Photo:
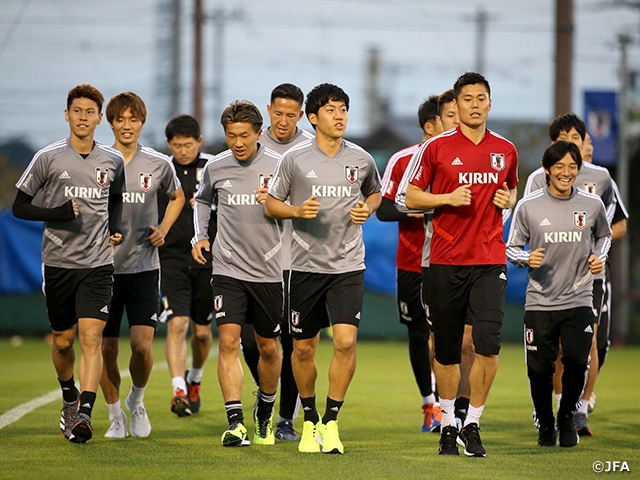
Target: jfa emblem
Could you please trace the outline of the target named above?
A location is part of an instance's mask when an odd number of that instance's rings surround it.
[[[573,213],[574,219],[574,224],[578,229],[582,229],[586,227],[587,225],[587,212],[585,211],[578,212],[574,211]]]
[[[491,159],[491,167],[497,171],[501,171],[505,168],[505,163],[504,154],[495,153],[491,153],[490,155]]]
[[[525,330],[525,334],[526,342],[529,344],[533,343],[534,339],[534,330],[532,329],[528,329],[528,328]]]
[[[299,324],[300,318],[300,313],[294,310],[291,310],[291,319],[292,325],[296,326]]]
[[[401,313],[405,315],[409,315],[409,308],[407,302],[401,301],[400,301],[399,305],[400,307]]]
[[[214,297],[214,307],[216,311],[219,311],[223,306],[223,295],[218,295]]]
[[[108,182],[108,169],[102,169],[98,167],[97,169],[96,167],[96,176],[95,180],[98,185],[102,187],[105,186]]]
[[[357,166],[345,166],[345,176],[347,181],[352,184],[356,182],[358,180],[359,176],[359,167]]]
[[[583,185],[585,191],[591,194],[596,194],[596,188],[597,184],[592,182],[591,183],[587,182],[586,181]]]
[[[269,188],[269,183],[272,177],[272,174],[260,174],[259,177],[259,188]]]
[[[140,173],[139,178],[139,185],[142,190],[147,191],[151,189],[151,182],[152,174],[150,173]]]

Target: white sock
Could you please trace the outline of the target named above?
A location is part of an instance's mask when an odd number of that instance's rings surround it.
[[[434,404],[436,400],[435,401],[435,396],[433,393],[425,397],[421,397],[423,398],[423,405],[428,404]]]
[[[445,399],[441,398],[439,400],[442,412],[442,417],[441,428],[449,426],[456,426],[454,410],[455,399]]]
[[[186,378],[187,383],[200,383],[203,375],[203,370],[205,369],[201,368],[197,369],[198,368],[191,367],[189,371],[188,370],[187,380]]]
[[[554,396],[556,400],[556,410],[558,410],[560,406],[562,395],[562,393],[557,394],[555,393],[554,392]]]
[[[588,399],[582,398],[579,403],[578,412],[579,413],[588,414]]]
[[[133,384],[128,397],[130,405],[134,406],[142,404],[144,399],[144,395],[146,387],[139,388],[134,385]]]
[[[106,404],[109,414],[109,418],[110,422],[112,422],[117,419],[121,419],[121,415],[122,409],[120,400],[113,404]]]
[[[469,405],[467,416],[464,423],[464,427],[471,423],[476,423],[479,427],[480,419],[484,409],[484,404],[480,407],[474,407]]]
[[[172,385],[174,393],[174,394],[178,391],[176,390],[181,390],[186,394],[187,391],[185,379],[184,377],[173,377],[172,380]]]

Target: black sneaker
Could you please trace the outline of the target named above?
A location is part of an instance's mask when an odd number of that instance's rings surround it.
[[[540,427],[538,434],[538,446],[547,447],[555,447],[556,445],[557,437],[556,430],[554,426],[549,426],[545,427]]]
[[[438,454],[441,455],[459,455],[458,447],[457,446],[456,441],[458,434],[456,427],[452,426],[441,427],[441,438],[440,438]]]
[[[559,445],[562,447],[573,447],[577,445],[579,441],[579,437],[576,431],[573,413],[562,417],[558,417],[557,421],[559,433]]]
[[[198,413],[200,408],[200,392],[201,386],[200,382],[196,383],[196,382],[189,383],[187,380],[188,376],[188,369],[185,373],[185,380],[187,388],[187,398],[189,406],[191,413]]]
[[[92,438],[91,417],[84,413],[79,412],[75,418],[75,422],[73,426],[69,440],[74,443],[84,443]]]
[[[486,457],[486,451],[482,444],[479,433],[479,426],[475,423],[470,423],[461,430],[456,441],[462,446],[464,446],[464,452],[466,456],[482,457]]]
[[[275,434],[275,438],[280,440],[293,441],[299,441],[300,439],[296,434],[293,427],[293,423],[287,420],[277,423],[277,428]]]
[[[574,416],[574,420],[577,434],[580,436],[592,436],[593,434],[592,430],[588,427],[588,414],[576,412]]]

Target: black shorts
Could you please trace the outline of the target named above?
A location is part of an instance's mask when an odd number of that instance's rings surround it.
[[[426,318],[430,329],[432,330],[431,325],[430,315],[429,308],[429,267],[422,267],[422,289],[421,293],[422,297],[422,305],[425,312]],[[472,325],[472,317],[468,308],[465,323],[467,325]]]
[[[444,365],[459,364],[461,360],[461,348],[465,325],[469,316],[473,329],[473,339],[476,353],[483,355],[497,355],[500,350],[500,335],[504,314],[507,281],[506,274],[506,265],[456,266],[431,264],[429,276],[430,317],[435,338],[435,353],[437,361]]]
[[[162,312],[162,321],[169,320],[176,316],[189,316],[196,324],[207,325],[211,323],[213,316],[213,299],[211,289],[211,269],[184,268],[168,268],[161,268],[161,283],[163,314]]]
[[[115,274],[114,278],[112,303],[108,321],[103,332],[103,337],[119,337],[123,313],[126,308],[129,327],[140,325],[147,326],[157,329],[157,325],[159,306],[159,269],[131,274]]]
[[[595,318],[595,323],[600,324],[601,318],[603,314],[606,296],[606,289],[607,285],[604,279],[597,279],[593,281],[593,306]]]
[[[306,339],[315,337],[322,328],[326,328],[331,324],[349,324],[358,327],[360,319],[364,295],[364,271],[358,271],[339,274],[323,274],[292,271],[289,286],[290,303],[291,307],[290,330],[293,338]]]
[[[283,307],[283,289],[282,282],[266,283],[244,281],[221,275],[213,275],[212,282],[215,316],[217,325],[230,324],[236,324],[241,326],[245,323],[253,325],[255,332],[263,338],[274,338],[280,336]]]
[[[421,292],[422,290],[422,274],[401,269],[397,269],[397,303],[400,322],[408,326],[427,324],[427,317],[423,305]]]
[[[571,309],[552,311],[532,311],[526,310],[524,315],[525,331],[525,346],[527,358],[527,365],[534,370],[544,375],[552,375],[555,370],[555,364],[558,354],[559,344],[562,344],[563,354],[562,361],[564,365],[578,366],[587,364],[592,343],[594,318],[593,311],[590,307],[579,307]]]
[[[44,291],[46,298],[47,311],[51,328],[55,331],[64,331],[73,327],[79,318],[92,318],[107,321],[111,303],[114,265],[106,265],[94,268],[80,269],[68,269],[48,266],[44,265]]]

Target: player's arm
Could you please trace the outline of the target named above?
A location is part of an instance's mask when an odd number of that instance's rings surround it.
[[[596,225],[594,231],[594,245],[592,251],[592,253],[588,259],[589,269],[592,274],[596,274],[600,273],[607,259],[612,240],[611,231],[605,209],[603,204],[600,212],[596,219]]]
[[[612,234],[611,236],[612,242],[617,241],[625,235],[627,231],[627,219],[623,219],[617,222],[616,222],[611,225]]]
[[[506,254],[507,260],[518,267],[522,267],[539,268],[544,258],[544,248],[538,248],[532,251],[528,251],[524,249],[525,245],[529,242],[530,238],[528,225],[525,219],[525,213],[520,207],[519,203],[514,212],[514,217],[509,234],[506,249]]]
[[[312,219],[316,217],[321,203],[316,200],[318,196],[312,195],[300,205],[290,205],[281,200],[277,199],[273,195],[269,194],[266,199],[265,208],[265,212],[267,216],[277,219],[289,219],[293,218],[308,219]]]
[[[122,193],[110,193],[108,200],[109,225],[110,239],[111,244],[115,246],[121,243],[123,239],[123,236],[121,228],[123,205]]]
[[[383,196],[379,207],[376,211],[376,215],[379,220],[387,222],[398,221],[402,221],[407,220],[411,218],[422,218],[424,214],[412,214],[400,212],[396,206],[395,202]]]
[[[356,207],[350,209],[350,217],[353,222],[358,225],[364,224],[364,223],[379,207],[381,202],[382,196],[379,191],[368,196],[365,201],[359,200]]]
[[[506,182],[504,182],[502,187],[496,190],[493,200],[493,204],[497,207],[501,209],[509,209],[513,207],[516,203],[517,199],[517,189],[509,189]]]
[[[405,201],[407,207],[414,210],[429,210],[446,206],[451,206],[456,207],[463,206],[467,206],[471,204],[471,185],[462,185],[449,194],[435,194],[423,190],[419,187],[411,183],[408,184]]]
[[[79,213],[78,207],[74,200],[70,199],[59,207],[49,208],[39,207],[32,204],[34,197],[18,189],[12,208],[12,212],[15,217],[26,220],[43,221],[70,221],[76,219]]]
[[[179,216],[185,203],[185,196],[182,187],[180,187],[171,195],[169,195],[169,201],[160,225],[156,226],[150,226],[151,233],[147,239],[155,248],[164,245],[165,238],[171,228]]]

